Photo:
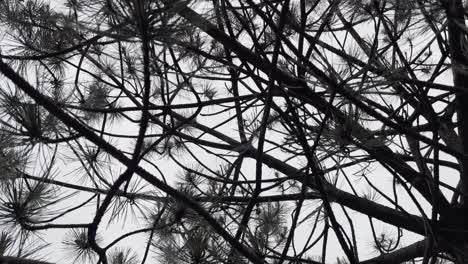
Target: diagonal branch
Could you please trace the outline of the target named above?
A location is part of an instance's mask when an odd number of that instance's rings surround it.
[[[341,190],[331,185],[327,185],[325,189],[331,201],[338,203],[359,212],[380,220],[389,224],[397,226],[422,235],[426,235],[423,225],[423,219],[418,216],[408,214],[391,208]],[[233,146],[232,150],[240,152],[244,151],[244,156],[255,159],[258,150],[252,147],[238,148],[242,144],[220,132],[214,130],[193,120],[190,125]],[[288,176],[292,179],[301,181],[305,178],[305,173],[298,169],[268,154],[264,154],[263,161],[264,164]],[[185,120],[185,117],[174,112],[170,114],[181,121]],[[316,186],[309,182],[308,186],[316,190]]]
[[[361,262],[363,264],[385,264],[402,263],[419,257],[423,257],[424,255],[427,244],[427,240],[422,240],[402,248],[386,254],[383,254],[377,257]],[[431,252],[438,252],[441,248],[436,248]]]
[[[66,125],[72,128],[82,135],[87,139],[103,149],[127,167],[133,166],[132,160],[115,147],[91,131],[78,121],[58,107],[55,103],[43,95],[33,87],[21,76],[17,73],[8,65],[0,60],[0,72],[13,82],[16,86],[28,95],[39,105],[43,107]],[[234,239],[227,230],[214,219],[211,214],[204,209],[198,202],[194,201],[180,192],[155,177],[150,173],[139,166],[135,166],[135,172],[148,182],[187,206],[196,212],[222,237],[237,250],[252,262],[260,264],[264,262],[254,252]]]
[[[7,264],[53,264],[49,262],[47,262],[37,260],[27,259],[19,257],[5,256],[0,256],[0,263]]]
[[[237,41],[232,39],[214,25],[193,10],[188,7],[186,7],[177,12],[188,21],[224,45],[227,46],[240,57],[251,63],[256,67],[265,72],[272,72],[279,82],[284,84],[293,89],[289,90],[292,94],[312,105],[322,112],[326,112],[330,108],[337,122],[345,122],[347,118],[346,114],[332,106],[324,99],[310,90],[304,80],[298,79],[279,69],[268,61],[259,57]],[[371,148],[371,154],[378,160],[390,166],[398,172],[407,181],[413,184],[429,203],[435,201],[439,203],[439,208],[447,208],[449,203],[440,191],[434,194],[436,196],[434,200],[431,186],[431,182],[426,181],[425,176],[412,168],[399,158],[386,146],[376,146]],[[406,127],[391,121],[369,107],[318,69],[307,60],[303,60],[306,66],[321,80],[338,92],[353,102],[353,103],[381,121],[385,124],[403,133],[429,144],[433,144],[433,141]],[[372,134],[364,128],[360,126],[352,131],[354,136],[361,140],[367,140],[372,138]],[[440,145],[440,149],[457,156],[464,155],[444,145]]]

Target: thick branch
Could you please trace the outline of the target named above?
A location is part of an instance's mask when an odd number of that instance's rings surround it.
[[[20,89],[28,95],[39,105],[43,107],[66,125],[72,128],[89,140],[98,146],[128,167],[132,166],[132,160],[119,150],[91,131],[78,121],[58,107],[55,103],[40,93],[18,74],[8,65],[0,60],[0,71]],[[216,221],[201,205],[155,177],[150,173],[137,165],[135,172],[148,182],[192,209],[200,215],[214,230],[237,250],[247,258],[254,263],[264,263],[251,249],[246,247],[234,239],[225,228]]]
[[[324,113],[331,109],[337,122],[345,122],[348,116],[329,104],[325,99],[311,91],[305,81],[297,78],[279,69],[268,61],[261,58],[240,43],[232,39],[214,25],[197,13],[188,7],[179,10],[179,14],[192,24],[199,28],[224,45],[229,47],[239,56],[264,72],[272,72],[278,81],[293,89],[289,89],[293,94],[311,104],[319,110]],[[439,203],[439,208],[446,208],[449,204],[446,199],[440,191],[438,191],[434,200],[430,181],[426,181],[425,176],[416,171],[399,158],[386,146],[377,146],[367,149],[376,159],[389,165],[394,169],[407,181],[413,184],[429,203],[435,201]],[[432,140],[423,137],[416,132],[412,131],[407,128],[389,121],[374,110],[370,109],[366,105],[324,74],[308,61],[303,62],[318,76],[316,77],[329,85],[339,93],[349,98],[354,103],[360,107],[363,107],[373,115],[377,115],[381,121],[393,128],[398,130],[426,143],[433,144]],[[368,140],[373,137],[364,127],[358,127],[352,131],[354,136],[361,140]],[[440,146],[440,149],[452,153],[455,151],[445,146]]]
[[[385,264],[402,263],[406,261],[412,260],[412,259],[424,256],[425,248],[427,243],[425,239],[414,243],[410,245],[387,254],[383,254],[379,256],[362,262],[362,264]]]
[[[422,218],[417,216],[408,214],[374,202],[364,198],[353,195],[339,189],[329,184],[326,188],[329,198],[333,202],[339,203],[356,211],[370,216],[392,225],[398,226],[416,233],[423,235],[425,235]],[[219,139],[220,139],[233,146],[232,150],[241,152],[245,151],[244,155],[251,158],[255,158],[257,150],[250,146],[244,146],[244,148],[238,148],[242,144],[220,132],[211,129],[194,121],[189,124],[190,125]],[[286,175],[292,179],[302,181],[305,173],[286,163],[267,154],[265,154],[263,160],[264,164]],[[172,116],[182,121],[186,118],[174,112],[170,112]],[[309,184],[310,187],[315,189],[316,186]]]
[[[4,256],[0,256],[0,263],[3,264],[53,264],[49,262],[47,262],[29,259],[22,258],[18,257]]]

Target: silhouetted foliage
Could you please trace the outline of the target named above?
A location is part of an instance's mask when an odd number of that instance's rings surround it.
[[[0,83],[0,263],[41,263],[45,262],[122,264],[151,263],[342,263],[468,263],[468,36],[465,0],[271,0],[74,0],[58,1],[36,0],[0,0],[0,71],[3,77]]]

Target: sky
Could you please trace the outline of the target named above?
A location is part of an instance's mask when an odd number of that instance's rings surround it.
[[[74,154],[67,145],[61,145],[58,149],[59,157],[56,164],[51,170],[56,180],[76,184],[92,186],[92,182],[86,175],[86,165],[77,161]],[[98,228],[104,246],[126,232],[146,227],[143,215],[137,214],[123,219],[110,219],[108,213]],[[74,262],[63,242],[70,237],[70,232],[59,230],[47,230],[40,233],[45,242],[51,245],[38,254],[50,261],[60,263]],[[348,213],[359,228],[356,233],[359,255],[362,260],[374,256],[378,253],[369,249],[373,244],[368,217],[353,211]],[[167,157],[158,158],[156,154],[149,157],[157,168],[144,161],[141,165],[161,179],[159,171],[164,172],[166,181],[175,187],[181,180],[181,168]],[[222,169],[226,162],[194,144],[188,144],[194,156],[186,154],[179,157],[180,161],[189,166],[196,164],[196,158],[202,161],[215,171]],[[363,196],[367,194],[369,187],[360,175],[359,166],[345,170],[351,177],[348,183],[341,172],[336,175],[326,175],[331,178],[338,176],[337,186],[341,189],[351,192],[350,184]],[[220,106],[209,106],[204,108],[196,120],[198,123],[213,127],[234,116],[234,111],[224,111]],[[369,180],[386,194],[392,194],[392,176],[380,166],[374,164],[369,168]],[[97,200],[93,200],[86,206],[61,218],[57,223],[88,223],[94,216]],[[40,174],[52,156],[53,148],[37,147],[27,169],[33,175]],[[135,124],[117,119],[107,128],[106,132],[124,135],[137,135],[139,127]],[[135,248],[140,257],[147,239],[147,234],[128,237],[116,246],[121,247]],[[79,192],[57,205],[57,209],[76,206],[94,195],[86,192]],[[198,90],[209,83],[217,92],[216,96],[222,97],[228,95],[224,88],[228,83],[221,81],[205,81],[194,78],[198,81],[192,83]],[[330,232],[329,250],[327,254],[327,264],[344,255],[334,235]],[[297,229],[294,243],[299,249],[304,244],[313,222],[308,220]],[[81,72],[80,82],[81,88],[86,89],[93,73],[100,72],[86,56],[85,63],[87,72]],[[136,140],[125,138],[118,139],[102,136],[119,149],[131,153]],[[396,189],[401,198],[401,206],[416,215],[419,211],[400,185]],[[73,67],[68,67],[64,74],[65,85],[70,93],[65,95],[71,98],[77,95],[72,90],[76,73]],[[238,140],[238,134],[235,118],[215,130]],[[441,180],[453,186],[459,178],[456,172],[449,169],[440,169]],[[125,168],[111,159],[112,166],[104,173],[108,179],[115,179]],[[242,173],[250,179],[255,179],[255,163],[251,158],[243,163]],[[375,220],[376,234],[383,232],[397,236],[397,229]],[[346,216],[339,205],[333,204],[334,212],[345,230],[349,230]],[[422,238],[405,230],[402,245],[407,245]],[[303,207],[303,217],[312,213],[318,204],[314,201],[307,201]],[[364,25],[356,29],[361,35],[373,37],[374,29],[369,25]],[[280,143],[284,136],[272,130],[267,133],[266,138],[272,142]],[[243,115],[259,122],[261,106],[248,111]],[[179,96],[173,103],[185,103],[194,102],[194,98],[187,92]],[[240,87],[240,94],[249,93],[247,88],[254,87],[253,80],[246,80]],[[436,82],[450,84],[452,83],[450,72],[437,77]],[[263,165],[263,178],[275,178],[275,171]],[[138,182],[137,186],[147,190],[155,189],[137,177],[133,177],[133,182]],[[290,157],[276,148],[269,153],[280,160]],[[300,167],[307,161],[303,158],[290,159],[288,164]],[[323,53],[337,68],[341,61],[328,52]],[[421,203],[425,212],[430,214],[430,206],[417,194],[415,199]],[[129,45],[131,55],[138,57],[138,43]],[[307,252],[309,256],[320,255],[322,248],[318,246]],[[120,68],[113,59],[103,59],[102,63],[107,63],[115,69]],[[322,38],[333,45],[338,45],[333,36],[327,35]],[[130,100],[119,100],[119,107],[132,106]],[[198,11],[206,10],[209,4],[205,3],[193,8]],[[380,124],[369,122],[365,126],[371,129],[378,129]],[[250,41],[242,36],[237,39],[245,45],[251,45]],[[62,2],[54,1],[52,6],[58,10],[62,9]],[[28,72],[28,79],[33,83],[37,76],[32,72]],[[99,119],[92,124],[95,129],[99,129],[103,121]],[[155,126],[149,128],[149,133],[160,133],[160,129]],[[321,165],[325,168],[333,165],[330,158]],[[160,84],[155,76],[152,89],[156,90]],[[194,67],[188,63],[182,66],[186,72]],[[264,149],[273,149],[275,145],[267,142]],[[129,113],[129,117],[139,118],[139,112]],[[115,51],[110,48],[104,50],[104,55],[108,55]],[[141,80],[125,80],[128,84],[141,82]],[[277,188],[262,195],[279,193]],[[390,206],[381,196],[377,201]],[[196,130],[191,131],[195,137],[202,134]],[[204,135],[201,139],[214,140],[211,136]],[[295,206],[291,203],[287,205],[292,213]],[[388,102],[398,107],[401,101]],[[61,196],[71,195],[71,191],[67,190]],[[420,37],[421,43],[426,41],[425,35]],[[145,202],[144,206],[152,207],[151,202]],[[109,95],[115,96],[119,93],[114,90]],[[438,57],[437,49],[434,49],[434,58]],[[275,99],[278,104],[285,103],[280,99]],[[255,147],[259,142],[253,139],[252,143]],[[102,153],[101,157],[106,162],[106,155]],[[404,37],[410,36],[415,32],[409,32]],[[84,146],[93,147],[88,141]],[[350,36],[338,35],[338,39]],[[154,102],[160,103],[159,99],[153,98]],[[233,161],[235,157],[231,157],[226,160]],[[448,197],[451,192],[444,190]],[[76,63],[79,57],[71,60]],[[288,224],[292,217],[287,216]],[[393,145],[392,149],[397,150],[397,146]],[[291,42],[297,43],[292,37]],[[451,157],[443,156],[452,161]],[[6,43],[4,38],[0,43]],[[175,80],[174,75],[169,79]],[[266,77],[263,73],[259,76]],[[102,201],[103,195],[98,200]]]

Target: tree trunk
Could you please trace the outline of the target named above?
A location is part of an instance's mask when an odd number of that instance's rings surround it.
[[[456,92],[456,102],[458,126],[460,140],[462,144],[462,149],[465,154],[468,153],[468,68],[468,40],[465,33],[466,27],[464,16],[464,11],[463,2],[460,0],[446,1],[442,1],[446,10],[448,22],[449,43],[450,49],[453,77],[454,85],[466,89],[466,91]],[[463,192],[468,192],[468,161],[465,157],[462,162],[461,170],[460,185]],[[468,204],[463,200],[463,196],[461,196],[462,201],[461,202],[467,210],[468,208]]]

